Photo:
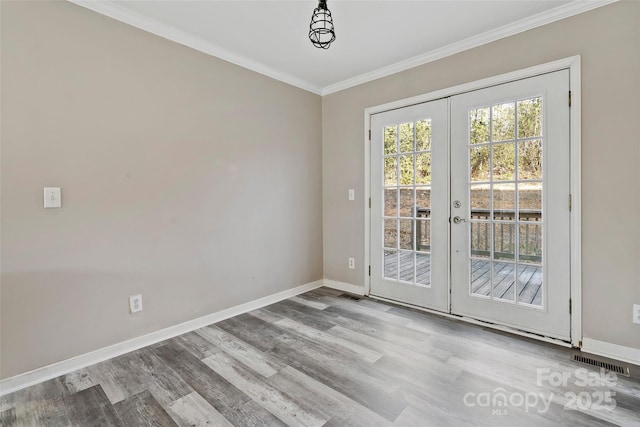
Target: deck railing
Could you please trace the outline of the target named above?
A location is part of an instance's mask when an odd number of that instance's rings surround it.
[[[497,221],[511,221],[509,222],[495,222],[494,259],[514,260],[517,228],[520,229],[519,260],[541,264],[542,258],[541,224],[542,216],[541,210],[519,210],[519,223],[515,224],[516,214],[514,210],[494,210],[493,220]],[[491,228],[480,222],[471,222],[471,233],[472,255],[482,257],[490,257],[491,239]],[[424,222],[427,226],[423,227],[423,221],[417,221],[416,228],[416,250],[430,250],[430,241],[431,235],[430,222]],[[471,220],[491,220],[491,211],[488,209],[471,209]],[[416,218],[430,218],[430,209],[416,206]]]

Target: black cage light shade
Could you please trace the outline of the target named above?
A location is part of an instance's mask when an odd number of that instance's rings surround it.
[[[309,37],[313,45],[318,48],[328,49],[331,43],[336,39],[333,21],[331,14],[327,6],[327,0],[320,0],[317,8],[315,8],[311,19]]]

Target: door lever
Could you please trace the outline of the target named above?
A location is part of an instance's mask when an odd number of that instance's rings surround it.
[[[453,222],[456,224],[458,224],[462,222],[467,222],[467,220],[458,216],[456,216],[453,218]]]

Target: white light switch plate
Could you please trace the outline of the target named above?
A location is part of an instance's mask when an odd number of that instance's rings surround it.
[[[348,198],[350,201],[354,201],[355,199],[355,190],[353,189],[349,189],[348,192]]]
[[[61,187],[44,187],[44,208],[61,208]]]

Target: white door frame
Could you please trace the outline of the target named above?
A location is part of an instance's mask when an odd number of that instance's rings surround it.
[[[571,93],[570,124],[570,188],[572,197],[571,222],[571,240],[570,291],[572,308],[571,313],[571,344],[575,347],[582,347],[582,301],[581,294],[582,288],[581,271],[581,57],[578,55],[543,64],[432,92],[368,108],[364,112],[364,122],[365,190],[364,207],[365,227],[364,252],[366,262],[363,271],[365,287],[364,294],[369,296],[370,290],[369,268],[371,264],[370,243],[370,214],[369,199],[371,195],[370,173],[371,167],[370,132],[371,115],[472,91],[564,69],[569,69],[569,86]]]

